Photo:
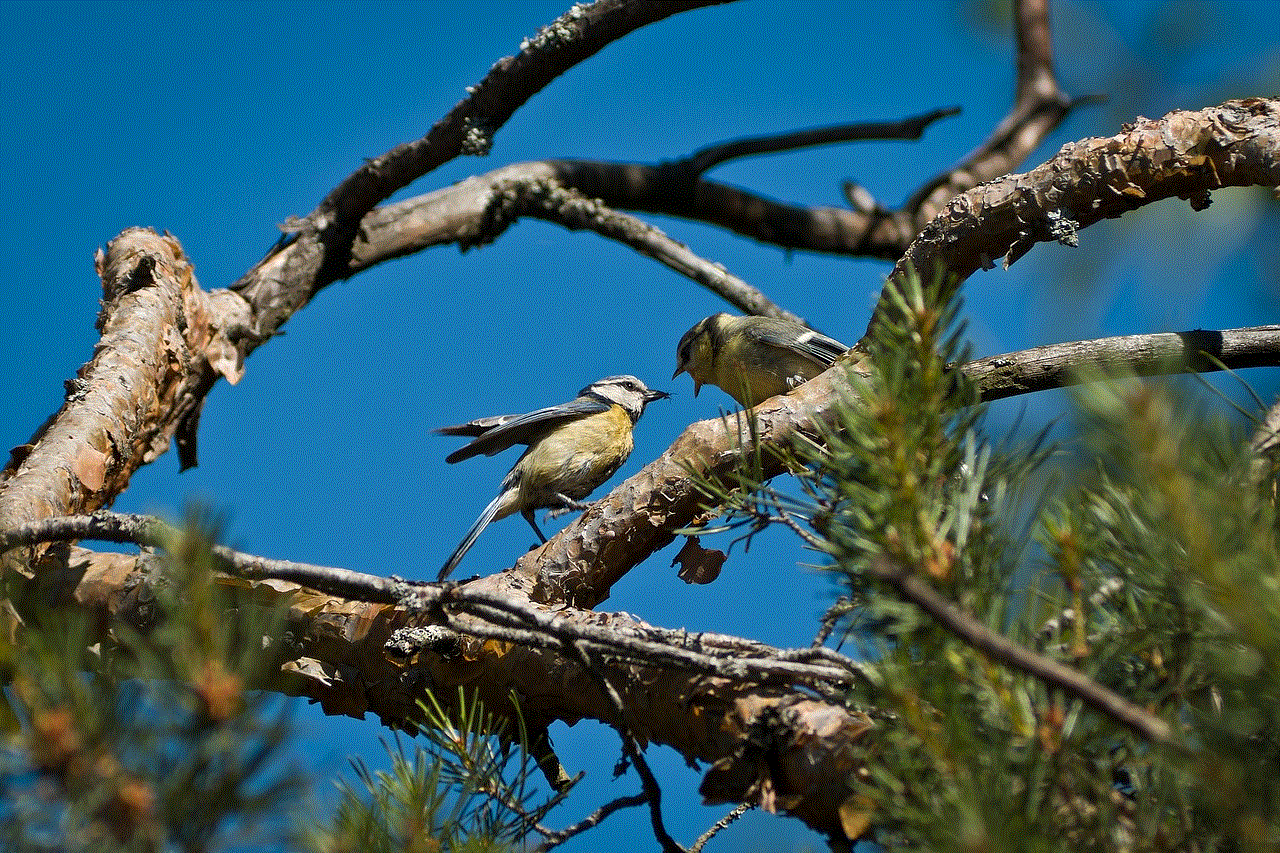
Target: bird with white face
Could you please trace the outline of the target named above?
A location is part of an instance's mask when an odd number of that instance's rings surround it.
[[[529,446],[502,481],[498,495],[486,506],[440,571],[438,579],[445,580],[489,523],[518,512],[527,520],[542,543],[547,541],[535,520],[534,511],[539,508],[586,509],[579,501],[614,474],[633,450],[632,430],[648,403],[670,396],[665,392],[649,389],[641,380],[628,374],[603,378],[582,389],[574,400],[520,415],[502,415],[483,418],[435,430],[439,434],[473,436],[474,440],[445,458],[450,464],[481,454],[491,456],[519,443]]]

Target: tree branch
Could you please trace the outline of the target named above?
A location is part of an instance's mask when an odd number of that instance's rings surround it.
[[[699,853],[714,836],[740,818],[753,808],[755,808],[755,804],[741,803],[733,809],[701,835],[689,849],[689,853]]]
[[[809,147],[854,141],[898,139],[918,140],[929,125],[943,118],[959,114],[959,106],[933,110],[927,113],[893,122],[863,122],[832,126],[788,133],[740,139],[703,148],[687,158],[664,165],[679,173],[700,176],[712,168],[732,159],[798,150]]]
[[[728,228],[742,235],[786,248],[898,260],[916,235],[952,195],[1010,171],[1076,106],[1060,92],[1053,72],[1047,0],[1019,0],[1016,11],[1018,71],[1015,105],[985,143],[951,170],[925,183],[898,212],[860,198],[855,210],[798,207],[773,201],[740,189],[700,179],[709,168],[731,158],[867,138],[917,138],[927,125],[957,110],[943,109],[891,123],[863,123],[733,141],[705,148],[684,159],[653,165],[564,160],[517,164],[426,195],[371,211],[361,223],[347,275],[387,259],[451,241],[465,247],[493,240],[493,211],[501,206],[500,189],[510,181],[545,184],[598,200],[608,208],[678,216]],[[775,316],[766,305],[754,311],[751,300],[739,298],[730,302],[743,311]]]
[[[1051,33],[1048,0],[1018,0],[1014,4],[1014,16],[1017,72],[1014,103],[1010,111],[980,146],[951,169],[928,182],[913,194],[903,208],[914,212],[920,227],[938,214],[949,199],[981,183],[1009,173],[1027,158],[1045,137],[1064,120],[1072,109],[1093,99],[1070,100],[1059,88],[1053,68]]]
[[[1225,330],[1194,330],[1176,333],[1142,334],[1047,345],[1018,352],[976,359],[961,366],[965,374],[978,385],[983,400],[988,401],[1074,385],[1108,371],[1120,371],[1141,376],[1167,375],[1186,372],[1207,373],[1221,370],[1280,365],[1280,325]]]
[[[509,191],[519,199],[514,206],[516,211],[560,224],[572,230],[586,229],[622,243],[702,285],[745,313],[774,317],[804,323],[801,318],[777,306],[759,290],[728,272],[723,266],[703,259],[653,226],[626,214],[607,208],[599,201],[588,199],[576,191],[545,183],[509,187]]]
[[[448,612],[469,597],[503,601],[506,612],[528,609],[554,615],[527,603],[531,589],[503,573],[474,581],[462,589],[453,585],[406,585],[415,595],[432,590],[451,599],[432,611],[471,633],[460,633],[452,641],[410,649],[405,655],[387,654],[397,632],[421,629],[433,616],[419,608],[352,601],[273,580],[227,580],[252,603],[283,608],[287,615],[280,638],[268,638],[282,665],[275,680],[253,686],[318,699],[327,712],[361,717],[373,710],[390,726],[416,726],[418,698],[428,689],[443,706],[449,706],[461,685],[496,714],[519,714],[529,728],[583,719],[616,720],[614,707],[595,685],[592,675],[562,652],[569,630],[552,635],[529,630],[538,643],[493,641],[476,617]],[[631,733],[639,743],[654,741],[672,746],[690,761],[714,761],[725,770],[704,783],[704,794],[713,801],[756,802],[782,808],[819,831],[843,838],[838,806],[849,794],[849,749],[873,727],[866,715],[842,708],[842,701],[808,697],[787,684],[770,685],[662,664],[648,665],[628,662],[601,646],[592,655],[628,710]],[[151,555],[100,554],[72,547],[59,550],[58,567],[46,560],[45,573],[72,577],[71,598],[98,627],[123,618],[145,629],[150,584],[158,578]],[[640,637],[654,630],[623,614],[605,614],[560,607],[554,614],[555,621]],[[749,730],[768,735],[767,755],[740,756],[740,741]],[[589,632],[573,643],[595,649]],[[518,710],[511,705],[511,696],[521,697]]]
[[[954,110],[937,111],[891,123],[845,125],[714,145],[681,160],[654,165],[576,160],[554,160],[513,164],[432,192],[371,210],[362,220],[351,254],[348,276],[384,261],[435,246],[455,243],[464,248],[490,243],[512,222],[504,194],[510,186],[547,186],[579,194],[614,210],[630,210],[686,218],[719,226],[758,240],[791,249],[897,259],[926,220],[918,221],[914,213],[889,212],[873,204],[855,211],[826,207],[808,208],[777,202],[738,188],[699,178],[711,161],[861,137],[870,133],[913,139],[924,126]]]
[[[678,13],[728,0],[601,0],[587,5],[577,5],[522,44],[519,54],[499,60],[479,83],[421,139],[401,145],[368,162],[337,186],[311,214],[290,224],[295,239],[273,251],[232,287],[253,307],[257,342],[268,339],[324,286],[350,275],[349,254],[360,220],[381,201],[426,174],[461,155],[486,155],[494,135],[524,103],[558,76],[634,30]]]
[[[564,843],[571,838],[596,826],[613,813],[623,808],[633,807],[648,802],[647,794],[641,793],[615,799],[603,805],[582,820],[559,831],[547,832],[545,840],[534,849],[534,853],[544,853]]]
[[[67,383],[64,404],[26,444],[16,449],[0,476],[0,529],[47,516],[85,513],[107,504],[124,489],[135,471],[164,453],[176,432],[183,467],[194,465],[195,437],[179,434],[182,424],[203,406],[202,371],[219,372],[234,383],[242,371],[233,339],[249,316],[235,297],[201,290],[177,240],[143,229],[127,229],[95,258],[104,294],[96,326],[101,334],[92,359]]]
[[[230,573],[257,580],[286,581],[356,601],[396,605],[419,614],[467,614],[476,620],[449,619],[446,624],[459,633],[553,649],[572,642],[622,660],[692,669],[709,675],[766,682],[845,684],[862,669],[856,662],[829,649],[782,650],[757,642],[724,635],[661,629],[645,625],[608,627],[569,619],[530,606],[518,597],[496,594],[474,584],[416,583],[343,569],[263,558],[214,544],[210,549]],[[88,539],[171,549],[184,538],[184,532],[154,517],[101,511],[90,515],[49,518],[0,532],[0,551],[47,542]]]
[[[1174,111],[1157,120],[1139,119],[1113,137],[1087,139],[1064,146],[1053,158],[1030,172],[998,178],[952,198],[943,211],[926,226],[892,270],[893,278],[915,271],[926,279],[942,274],[953,289],[941,295],[945,300],[974,270],[990,268],[1002,256],[1007,268],[1039,242],[1057,241],[1074,247],[1079,231],[1104,218],[1114,218],[1148,204],[1172,197],[1188,199],[1196,210],[1209,205],[1211,191],[1225,186],[1280,186],[1280,99],[1249,98],[1195,111]],[[863,339],[867,340],[890,305],[883,291]]]
[[[456,240],[463,246],[478,244],[473,235],[486,233],[483,225],[491,204],[485,188],[511,179],[549,181],[616,209],[671,215],[705,222],[784,248],[896,260],[950,196],[1005,173],[1023,161],[1076,104],[1062,94],[1053,75],[1047,0],[1022,0],[1017,5],[1016,23],[1018,71],[1015,105],[985,143],[949,171],[926,182],[899,211],[890,211],[871,201],[859,202],[856,210],[788,205],[733,187],[700,179],[705,170],[730,158],[866,138],[914,138],[933,121],[955,112],[946,108],[896,122],[847,125],[734,141],[710,146],[680,160],[654,165],[565,160],[518,164],[467,181],[468,186],[447,188],[374,211],[360,224],[361,235],[352,253],[352,271],[410,252]]]

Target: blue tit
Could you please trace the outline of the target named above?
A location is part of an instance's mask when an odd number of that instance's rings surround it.
[[[633,448],[632,430],[649,402],[668,397],[667,393],[650,389],[639,379],[630,375],[608,376],[582,389],[574,400],[524,414],[493,416],[435,430],[439,434],[471,436],[475,439],[445,458],[450,464],[481,454],[491,456],[519,443],[529,446],[502,481],[498,495],[485,508],[439,572],[439,581],[447,578],[489,523],[519,511],[543,543],[547,540],[533,518],[538,508],[586,509],[580,501],[606,480],[625,462]]]
[[[699,322],[682,337],[677,348],[678,365],[673,378],[686,371],[695,382],[695,397],[703,384],[712,384],[722,389],[744,407],[751,407],[773,396],[784,394],[826,370],[848,347],[833,339],[792,321],[756,316],[734,316],[719,312]]]

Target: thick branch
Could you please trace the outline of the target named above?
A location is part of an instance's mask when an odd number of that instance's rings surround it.
[[[711,479],[727,479],[740,463],[740,450],[758,440],[763,448],[784,448],[799,435],[816,436],[820,426],[834,427],[839,401],[856,399],[843,376],[844,365],[839,365],[787,395],[767,401],[751,411],[755,424],[750,426],[745,412],[693,424],[661,456],[605,496],[548,543],[523,555],[510,571],[535,582],[535,598],[547,602],[566,601],[588,608],[603,600],[621,576],[676,538],[672,531],[695,525],[706,514],[705,499],[688,475],[691,470]],[[1055,345],[977,360],[962,367],[976,382],[985,400],[1071,385],[1092,371],[1108,369],[1150,375],[1163,375],[1234,368],[1280,364],[1280,326],[1133,336]],[[765,477],[782,473],[782,467],[773,454],[761,453]]]
[[[231,336],[236,322],[248,319],[241,302],[226,292],[209,294],[200,289],[177,240],[142,229],[127,229],[96,259],[105,294],[97,323],[101,336],[93,357],[67,384],[67,396],[61,408],[26,445],[15,449],[0,478],[0,529],[45,517],[89,512],[112,501],[137,469],[162,454],[185,420],[203,404],[198,390],[204,371],[220,370],[234,382],[241,368]],[[181,449],[184,465],[194,460],[194,436],[188,436],[189,444]]]
[[[819,831],[843,838],[839,806],[849,794],[849,749],[873,727],[866,716],[842,708],[841,702],[807,697],[785,682],[774,686],[672,666],[638,664],[610,654],[598,654],[595,675],[561,652],[566,634],[539,633],[539,644],[494,641],[477,618],[449,615],[469,597],[502,600],[508,609],[529,609],[528,588],[509,575],[497,575],[459,586],[414,585],[415,594],[429,589],[453,598],[440,612],[450,624],[468,629],[445,643],[388,654],[396,634],[426,629],[436,619],[424,610],[347,600],[275,580],[228,580],[259,602],[286,608],[289,642],[272,642],[282,661],[279,681],[259,686],[320,700],[327,712],[361,717],[373,710],[390,726],[414,726],[418,718],[415,702],[427,688],[447,706],[463,685],[496,714],[512,713],[509,696],[519,695],[522,720],[532,729],[558,719],[570,723],[585,718],[617,723],[616,705],[598,689],[597,676],[605,677],[628,712],[627,727],[640,744],[653,741],[670,745],[691,761],[714,761],[721,772],[709,773],[703,794],[714,801],[752,801],[787,811]],[[63,572],[75,573],[74,600],[102,625],[112,618],[130,619],[136,603],[151,600],[145,590],[152,560],[145,555],[100,554],[73,547],[64,554]],[[604,614],[565,607],[550,611],[535,607],[541,618],[576,627],[588,644],[592,629],[641,636],[654,630],[624,614]],[[768,741],[766,753],[744,755],[740,746],[749,730]]]
[[[1055,241],[1074,246],[1079,231],[1105,218],[1113,218],[1153,202],[1174,197],[1188,199],[1197,210],[1209,205],[1211,191],[1225,186],[1280,186],[1280,99],[1250,98],[1196,111],[1174,111],[1157,120],[1139,119],[1115,137],[1088,139],[1066,145],[1051,160],[1027,173],[1002,177],[959,195],[921,232],[891,274],[900,277],[915,269],[926,279],[938,274],[948,275],[955,288],[978,268],[988,268],[1001,256],[1007,268],[1039,242]],[[868,335],[890,305],[883,294],[868,327]]]
[[[214,544],[212,551],[226,571],[249,579],[284,581],[353,600],[402,606],[423,613],[449,612],[475,617],[484,623],[452,626],[484,638],[551,648],[573,643],[614,658],[693,670],[710,675],[770,682],[844,685],[861,669],[854,661],[829,649],[783,651],[761,643],[724,635],[659,629],[649,626],[636,630],[567,621],[510,596],[500,596],[474,585],[416,583],[338,568],[269,559]],[[171,549],[185,537],[182,531],[154,517],[101,511],[89,515],[48,518],[0,531],[0,552],[13,547],[88,539]]]

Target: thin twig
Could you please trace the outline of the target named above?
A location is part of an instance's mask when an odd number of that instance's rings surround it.
[[[775,305],[763,292],[730,273],[723,265],[705,260],[655,227],[631,215],[609,208],[600,201],[588,198],[575,190],[547,183],[542,183],[529,187],[513,188],[524,202],[519,211],[574,229],[586,229],[622,243],[702,285],[745,313],[778,318],[803,323],[803,319]]]
[[[757,807],[758,803],[748,803],[744,802],[737,806],[701,835],[689,849],[689,853],[699,853],[702,849],[714,836],[737,820],[749,811]]]
[[[703,148],[687,158],[666,164],[678,173],[695,177],[731,159],[803,149],[809,147],[863,140],[918,139],[929,125],[943,118],[958,114],[960,107],[949,107],[891,122],[861,122],[772,135],[744,138]]]
[[[822,616],[819,629],[810,646],[815,649],[822,649],[842,617],[850,612],[851,606],[850,598],[841,595],[837,600]]]
[[[597,825],[610,815],[621,809],[641,805],[649,801],[646,793],[620,797],[602,805],[581,821],[558,831],[544,832],[546,839],[535,849],[535,853],[543,853],[556,847],[573,837]]]
[[[455,610],[483,619],[490,627],[460,628],[465,631],[477,633],[504,628],[516,632],[503,638],[513,641],[529,642],[534,636],[583,642],[595,650],[625,659],[645,662],[649,665],[682,667],[730,678],[750,678],[764,682],[777,681],[817,683],[824,681],[842,685],[861,670],[856,663],[846,658],[820,665],[790,661],[777,650],[762,644],[753,646],[754,654],[750,656],[730,648],[727,653],[714,655],[694,651],[688,648],[686,632],[647,628],[645,637],[617,626],[607,627],[577,622],[562,614],[539,610],[505,596],[470,591],[461,586],[448,591],[444,598]]]
[[[486,779],[480,782],[477,791],[518,816],[525,825],[547,839],[554,838],[561,835],[563,831],[553,830],[541,825],[538,821],[567,798],[573,787],[586,775],[581,771],[569,784],[559,788],[549,799],[532,812],[506,794],[496,785]],[[478,778],[484,777],[483,771],[473,774]]]
[[[182,531],[156,517],[100,510],[87,515],[53,517],[30,522],[11,530],[0,530],[0,553],[12,547],[47,542],[85,539],[168,549],[185,537]],[[288,581],[329,593],[374,603],[395,604],[400,601],[403,584],[393,578],[389,579],[345,569],[269,559],[236,551],[225,546],[211,545],[212,552],[233,573],[247,577]]]
[[[830,207],[806,207],[778,202],[747,190],[700,178],[707,168],[731,157],[778,151],[859,138],[915,138],[930,123],[957,111],[948,107],[896,122],[852,124],[711,145],[685,158],[657,164],[627,163],[564,159],[511,164],[438,190],[373,209],[361,220],[350,258],[350,274],[391,259],[438,245],[453,244],[466,248],[491,242],[515,220],[508,193],[512,187],[546,185],[586,198],[612,211],[631,210],[702,221],[779,247],[897,260],[924,222],[916,211],[890,212],[874,202],[857,204],[854,210]],[[746,302],[734,302],[742,311],[779,316],[749,309]],[[657,258],[652,247],[640,250]],[[613,240],[618,236],[601,231]]]
[[[1048,0],[1018,0],[1014,5],[1014,27],[1017,68],[1014,101],[1008,113],[977,148],[945,172],[927,182],[911,196],[903,207],[917,213],[921,225],[936,214],[947,199],[980,183],[1010,172],[1065,118],[1072,108],[1094,100],[1088,99],[1071,100],[1060,89],[1054,72]]]
[[[349,599],[402,606],[435,614],[444,602],[459,614],[467,614],[483,622],[468,621],[446,613],[446,626],[463,634],[549,648],[571,641],[583,642],[596,653],[655,666],[674,666],[721,677],[771,682],[843,685],[862,670],[858,663],[836,653],[814,655],[809,649],[785,651],[757,642],[715,633],[696,634],[647,626],[637,629],[617,625],[606,627],[578,622],[564,614],[547,612],[510,597],[468,589],[467,585],[410,582],[337,568],[263,558],[215,545],[212,552],[232,572],[249,578],[283,580]],[[90,515],[53,518],[32,522],[14,530],[0,531],[0,550],[50,541],[89,539],[167,548],[182,539],[183,532],[161,520],[150,516],[101,511]]]

